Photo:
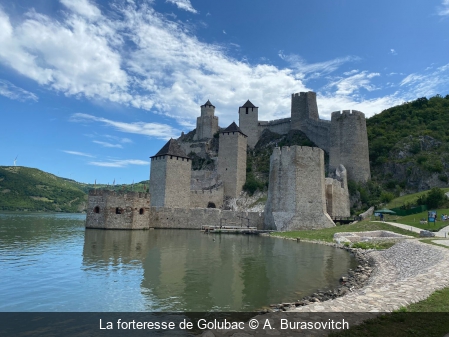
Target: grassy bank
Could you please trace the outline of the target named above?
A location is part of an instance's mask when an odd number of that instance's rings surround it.
[[[329,242],[333,242],[333,235],[338,232],[358,232],[380,230],[386,230],[394,232],[400,234],[413,236],[418,237],[419,235],[415,233],[405,230],[383,223],[373,222],[367,221],[364,221],[354,224],[345,225],[328,228],[317,230],[294,231],[290,232],[277,232],[270,234],[274,236],[290,238],[298,238],[312,240],[319,240]]]
[[[428,230],[437,230],[437,231],[446,226],[449,226],[449,221],[441,221],[441,214],[449,214],[449,209],[445,208],[446,209],[438,209],[437,212],[438,217],[437,222],[434,223],[420,224],[420,219],[427,219],[428,215],[427,211],[419,213],[406,216],[400,217],[396,220],[396,222]]]
[[[430,191],[428,190],[420,192],[406,195],[399,197],[396,198],[389,202],[386,206],[387,209],[398,207],[402,206],[406,204],[415,204],[417,200],[420,196],[424,195]],[[449,188],[442,188],[442,189],[445,193],[449,192]]]

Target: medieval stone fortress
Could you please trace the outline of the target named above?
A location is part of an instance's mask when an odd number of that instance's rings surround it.
[[[226,128],[219,128],[215,107],[209,100],[201,107],[201,114],[197,119],[197,129],[175,140],[171,138],[151,159],[149,193],[90,190],[86,223],[86,228],[125,229],[174,228],[200,228],[204,225],[217,225],[231,223],[246,224],[262,229],[285,231],[290,230],[320,228],[335,226],[332,218],[350,216],[348,179],[363,183],[370,179],[367,130],[365,117],[362,112],[353,110],[336,111],[331,114],[331,121],[319,119],[315,92],[292,93],[291,102],[291,117],[269,121],[260,121],[258,117],[258,107],[248,101],[238,109],[239,125],[234,122]],[[247,151],[254,148],[265,130],[283,135],[292,130],[300,130],[319,147],[296,146],[275,148],[270,159],[268,197],[264,212],[247,212],[224,209],[225,202],[240,197],[246,177]],[[210,157],[212,170],[192,170],[192,155],[203,158]],[[324,150],[329,154],[329,177],[325,177]]]

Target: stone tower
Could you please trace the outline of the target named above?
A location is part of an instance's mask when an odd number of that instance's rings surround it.
[[[307,133],[307,121],[312,120],[318,121],[319,117],[316,98],[316,93],[311,91],[307,92],[303,92],[292,94],[291,105],[291,130],[300,130]]]
[[[335,171],[342,163],[347,171],[348,179],[359,182],[366,182],[371,178],[370,171],[368,141],[365,115],[362,112],[354,110],[345,110],[342,112],[338,111],[331,113],[330,141],[329,158],[329,171]]]
[[[292,147],[275,148],[270,159],[270,167],[268,197],[265,209],[265,229],[284,231],[325,228],[335,226],[326,210],[324,163],[324,152],[321,148],[311,147],[290,146]]]
[[[239,125],[240,129],[243,133],[247,135],[247,140],[249,148],[254,148],[254,147],[258,141],[259,137],[258,130],[258,107],[255,106],[248,100],[244,105],[239,108]]]
[[[89,190],[87,211],[85,228],[120,229],[149,229],[150,197],[148,193],[138,192],[120,192],[97,189]]]
[[[190,189],[191,167],[191,161],[179,145],[176,140],[170,139],[161,149],[157,154],[151,157],[150,182],[150,206],[157,206],[175,208],[190,208]]]
[[[197,122],[196,133],[193,140],[211,139],[215,133],[219,130],[218,123],[218,117],[215,116],[215,106],[213,106],[209,100],[205,104],[201,106],[201,116],[197,118]]]
[[[234,198],[238,197],[246,180],[247,141],[247,137],[234,122],[224,130],[220,132],[218,158],[218,173],[220,176],[224,186],[224,197],[228,196]]]

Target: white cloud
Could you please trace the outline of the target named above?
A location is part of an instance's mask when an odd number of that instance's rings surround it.
[[[100,145],[104,147],[113,148],[122,148],[124,147],[120,144],[114,144],[106,142],[94,140],[93,143],[99,144]]]
[[[100,11],[97,7],[87,0],[60,0],[61,3],[74,12],[78,13],[78,14],[90,19],[96,19],[100,17],[101,16],[101,12]]]
[[[360,58],[355,56],[350,56],[342,57],[322,62],[312,63],[308,63],[301,57],[297,55],[284,55],[281,50],[278,55],[282,59],[288,62],[290,66],[297,70],[304,78],[308,74],[312,74],[314,77],[323,75],[328,74],[337,70],[343,64],[348,62],[352,62],[360,60]]]
[[[355,74],[359,72],[359,70],[355,69],[347,72],[344,72],[343,75],[347,76]]]
[[[114,38],[108,21],[104,20],[99,24],[91,24],[82,17],[71,15],[62,23],[31,10],[25,16],[25,20],[13,27],[8,17],[0,8],[0,62],[6,64],[23,75],[32,79],[42,85],[47,85],[68,95],[84,95],[90,98],[104,98],[114,102],[126,102],[131,96],[127,93],[128,87],[128,75],[120,68],[121,58],[120,54],[112,48],[112,44],[119,44],[118,40]]]
[[[356,98],[346,95],[331,94],[321,95],[319,92],[317,96],[318,107],[320,112],[320,118],[330,120],[332,111],[351,110],[358,110],[364,113],[367,118],[372,116],[390,107],[401,104],[405,101],[397,92],[393,93],[393,94],[381,97],[370,99]]]
[[[401,81],[400,86],[403,87],[407,87],[408,91],[413,93],[413,96],[409,99],[416,99],[416,97],[430,96],[437,93],[438,88],[444,88],[449,86],[449,63],[437,68],[430,72],[430,71],[421,74],[414,73],[407,76]],[[434,68],[429,68],[431,71]]]
[[[104,118],[98,117],[92,115],[81,113],[77,113],[72,115],[70,120],[73,122],[99,122],[104,125],[112,127],[121,132],[131,133],[136,134],[144,135],[161,139],[166,140],[172,138],[179,137],[180,131],[175,129],[170,126],[165,124],[155,123],[148,123],[140,122],[128,123],[115,121]],[[93,141],[99,143],[101,142],[95,141]]]
[[[190,1],[191,0],[166,0],[166,2],[172,3],[176,5],[179,9],[182,9],[193,13],[197,13],[197,10],[194,9]]]
[[[395,55],[397,55],[397,53],[395,49],[390,49],[390,54]]]
[[[76,151],[72,151],[64,150],[61,152],[65,152],[65,153],[74,155],[87,157],[94,158],[94,156],[86,153]]]
[[[225,30],[223,30],[223,34],[227,35],[225,34],[227,34]]]
[[[438,15],[443,16],[449,15],[449,0],[443,0],[442,5],[443,6],[438,9]]]
[[[105,167],[112,167],[121,168],[126,167],[130,165],[149,165],[149,162],[147,161],[132,159],[127,159],[125,160],[119,160],[103,161],[99,161],[89,162],[90,165]]]
[[[371,83],[371,79],[381,75],[378,73],[369,73],[366,71],[359,72],[361,73],[351,75],[345,78],[340,78],[328,84],[326,87],[328,89],[335,87],[337,89],[335,92],[336,95],[348,95],[352,94],[362,88],[371,91],[376,90],[376,86]]]
[[[16,86],[10,82],[9,81],[0,79],[0,95],[1,95],[13,100],[24,101],[31,100],[37,102],[38,100],[38,96],[26,90]]]

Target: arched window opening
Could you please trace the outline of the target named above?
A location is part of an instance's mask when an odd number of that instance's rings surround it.
[[[141,215],[145,214],[144,213],[144,208],[140,208],[139,213]]]
[[[100,211],[100,210],[99,206],[95,206],[94,211],[94,213],[99,213]]]
[[[216,207],[215,203],[212,202],[208,202],[207,208],[216,208]]]
[[[122,214],[123,210],[121,208],[117,207],[116,210],[116,214]]]

